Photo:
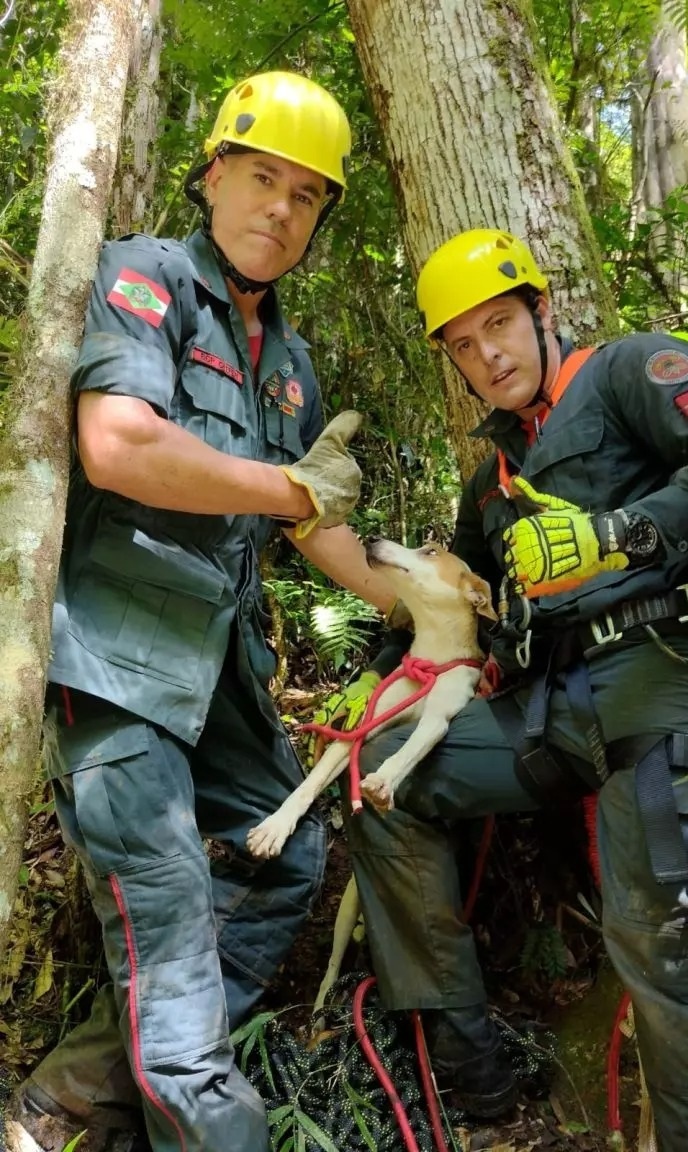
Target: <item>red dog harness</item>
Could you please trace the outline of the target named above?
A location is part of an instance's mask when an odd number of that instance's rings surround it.
[[[437,665],[431,660],[424,660],[407,653],[402,657],[401,665],[377,685],[370,697],[361,723],[351,732],[341,731],[330,726],[311,723],[303,726],[303,730],[316,732],[332,740],[346,741],[352,744],[349,767],[352,811],[357,813],[362,807],[360,780],[360,752],[366,737],[381,725],[404,711],[428,694],[440,675],[458,666],[465,666],[479,669],[483,668],[483,661],[474,659],[460,659]],[[382,693],[391,685],[404,676],[422,686],[409,697],[377,716],[373,715],[376,704]]]

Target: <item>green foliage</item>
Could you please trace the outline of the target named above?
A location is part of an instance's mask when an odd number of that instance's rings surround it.
[[[318,661],[330,672],[337,673],[351,660],[355,660],[368,646],[370,639],[370,625],[377,620],[378,614],[374,608],[349,592],[332,588],[321,574],[309,566],[310,578],[298,576],[298,562],[292,562],[286,570],[287,574],[280,577],[270,577],[264,581],[266,590],[272,597],[282,615],[285,641],[289,647],[296,648],[305,643],[311,645]]]
[[[522,966],[526,972],[533,975],[542,974],[549,980],[554,980],[565,975],[568,967],[568,954],[562,935],[554,925],[542,922],[529,927],[520,956]]]

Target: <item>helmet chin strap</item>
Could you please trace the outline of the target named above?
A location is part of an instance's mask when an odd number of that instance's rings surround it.
[[[214,251],[220,270],[225,277],[231,280],[237,289],[242,295],[262,293],[275,283],[277,278],[272,280],[262,281],[252,279],[243,275],[228,258],[212,236],[210,229],[210,217],[203,227],[203,232],[208,238]]]
[[[541,373],[540,382],[537,390],[534,395],[532,403],[542,402],[550,409],[552,406],[551,401],[545,390],[545,386],[548,368],[548,356],[546,339],[541,317],[536,307],[532,307],[532,317],[536,335],[540,357]]]

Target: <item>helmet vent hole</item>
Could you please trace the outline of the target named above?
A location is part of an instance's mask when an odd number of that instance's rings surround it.
[[[509,248],[509,246],[506,242],[504,238],[500,238],[495,241],[495,247],[505,250]]]
[[[499,271],[508,278],[514,280],[518,278],[518,271],[512,261],[504,261],[499,266]]]
[[[253,88],[250,83],[246,83],[238,89],[237,94],[237,98],[242,100],[251,97],[253,94]]]
[[[235,126],[236,135],[243,135],[250,130],[256,120],[255,116],[249,113],[243,113],[236,117]]]

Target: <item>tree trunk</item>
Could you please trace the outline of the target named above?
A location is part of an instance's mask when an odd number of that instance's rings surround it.
[[[51,148],[41,222],[27,306],[25,352],[17,379],[4,397],[4,423],[0,424],[0,765],[0,956],[4,955],[26,827],[28,797],[36,780],[45,679],[51,632],[51,613],[61,545],[67,486],[71,424],[68,383],[83,325],[84,310],[98,255],[115,165],[131,45],[134,38],[140,0],[73,0],[68,28],[65,33],[49,117]]]
[[[633,149],[634,223],[645,218],[654,210],[663,208],[671,194],[688,183],[688,71],[686,63],[687,41],[686,30],[672,24],[664,6],[644,64],[644,80],[636,91],[633,109]],[[670,225],[662,224],[653,229],[651,249],[665,293],[667,304],[679,311],[687,289],[684,244],[680,236],[673,234]]]
[[[415,273],[434,248],[460,230],[478,226],[504,227],[527,240],[550,280],[554,305],[563,331],[574,332],[583,345],[615,333],[617,321],[611,296],[603,280],[600,260],[579,182],[563,139],[553,98],[537,48],[529,0],[413,0],[347,0],[363,70],[386,143],[398,199],[406,248]],[[463,473],[471,473],[485,449],[466,435],[483,413],[480,404],[467,396],[456,372],[446,365],[445,380],[450,433]]]
[[[162,26],[160,16],[160,0],[143,0],[142,17],[137,28],[137,37],[132,49],[129,78],[129,94],[122,132],[120,153],[113,191],[113,209],[116,233],[120,235],[143,230],[155,183],[157,167],[154,150],[154,144],[158,121],[158,99],[157,90],[162,40]]]

